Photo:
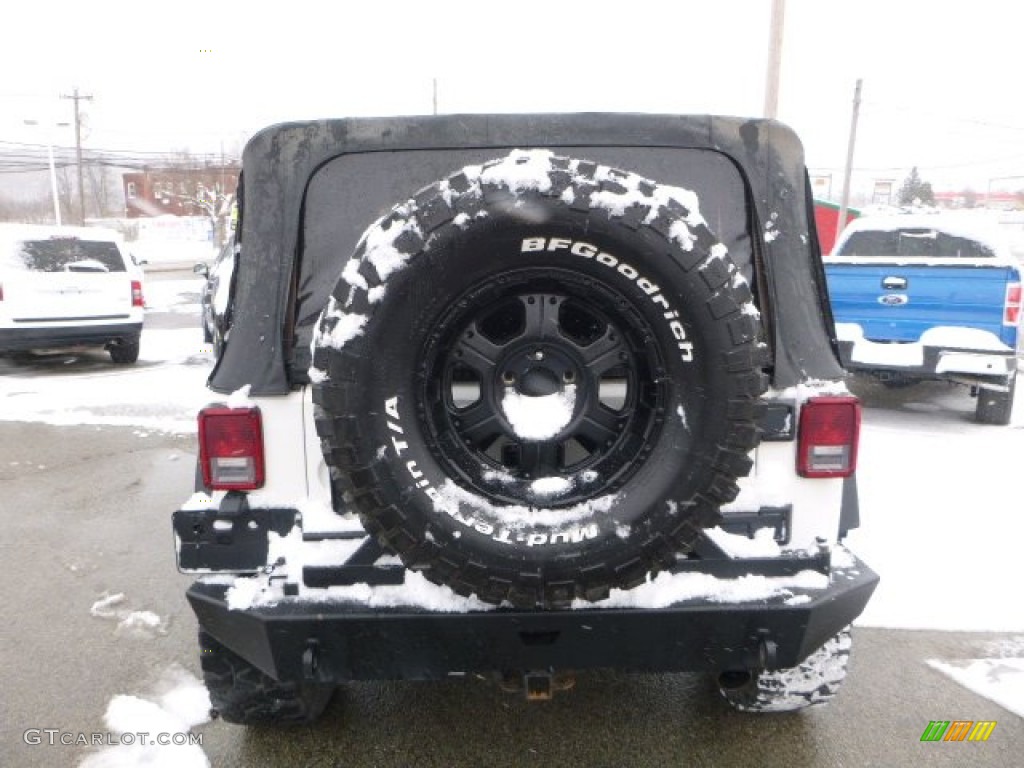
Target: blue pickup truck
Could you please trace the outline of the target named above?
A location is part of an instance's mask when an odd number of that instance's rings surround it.
[[[963,215],[939,213],[872,216],[853,221],[843,232],[825,266],[841,358],[848,370],[873,375],[888,386],[904,386],[925,379],[944,379],[969,386],[977,398],[976,417],[978,422],[1004,425],[1010,423],[1015,387],[1021,320],[1021,268],[992,227]]]

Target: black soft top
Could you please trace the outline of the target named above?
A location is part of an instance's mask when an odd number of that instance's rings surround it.
[[[211,389],[225,394],[249,384],[253,395],[283,394],[308,381],[309,344],[315,320],[361,233],[394,205],[412,197],[419,189],[470,164],[497,158],[514,149],[542,148],[640,173],[660,182],[692,188],[684,162],[665,162],[696,149],[685,157],[702,157],[705,191],[715,183],[713,168],[727,165],[746,201],[739,201],[746,220],[731,224],[737,231],[722,240],[731,249],[749,251],[736,261],[754,273],[774,359],[773,386],[781,389],[809,379],[836,379],[844,375],[834,352],[833,333],[800,140],[787,126],[774,121],[725,117],[582,113],[559,115],[466,115],[337,119],[275,125],[256,134],[245,147],[240,185],[239,256],[234,280],[232,326],[222,355],[209,379]],[[713,232],[717,222],[703,211]]]

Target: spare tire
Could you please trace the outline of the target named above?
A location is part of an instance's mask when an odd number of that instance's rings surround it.
[[[758,398],[766,387],[759,319],[748,284],[700,218],[694,194],[615,169],[539,151],[520,151],[481,166],[469,167],[422,190],[371,226],[363,236],[319,319],[313,345],[314,417],[335,486],[336,505],[357,508],[366,529],[413,569],[461,594],[522,607],[563,607],[575,599],[600,600],[612,589],[633,587],[689,549],[702,528],[716,523],[719,505],[736,497],[736,478],[749,472]]]

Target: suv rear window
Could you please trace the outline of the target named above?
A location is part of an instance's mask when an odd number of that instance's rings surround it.
[[[901,256],[906,257],[958,258],[992,258],[996,254],[987,246],[973,239],[951,235],[940,231],[920,228],[893,230],[865,230],[852,233],[846,242],[842,245],[837,254],[842,256],[881,257]]]
[[[4,265],[10,268],[41,272],[126,272],[125,263],[116,244],[109,241],[88,241],[68,238],[16,242],[4,260]]]

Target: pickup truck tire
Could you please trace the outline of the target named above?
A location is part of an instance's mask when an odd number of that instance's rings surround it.
[[[1009,390],[1005,392],[983,388],[979,388],[976,406],[976,421],[983,424],[1000,425],[1008,425],[1011,420],[1016,384],[1016,376],[1009,380]]]
[[[835,696],[846,675],[852,640],[850,629],[846,628],[794,668],[720,676],[720,692],[731,706],[741,712],[791,712],[827,702]],[[743,683],[734,685],[738,680]]]
[[[613,589],[634,587],[689,549],[703,527],[716,524],[719,505],[734,499],[757,438],[758,398],[767,385],[758,316],[748,284],[704,224],[684,203],[687,193],[593,163],[527,153],[514,154],[437,182],[395,208],[365,233],[318,322],[311,373],[317,427],[335,484],[335,498],[358,510],[365,528],[408,566],[459,594],[522,607],[564,607],[576,599],[601,600]]]
[[[219,717],[230,723],[250,725],[261,724],[308,724],[320,716],[329,703],[334,691],[334,686],[309,683],[278,682],[218,642],[205,631],[199,630],[200,660],[205,685],[209,692],[211,703],[211,716]]]

